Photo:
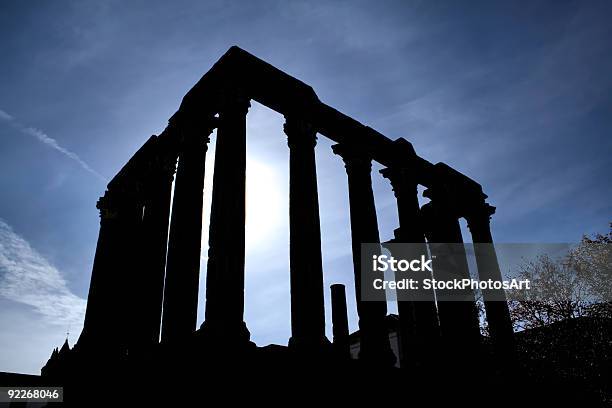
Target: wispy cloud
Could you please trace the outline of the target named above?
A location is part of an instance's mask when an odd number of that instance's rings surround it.
[[[73,327],[82,324],[86,301],[70,291],[65,280],[58,269],[52,265],[23,238],[15,232],[7,223],[0,219],[0,297],[27,305],[32,307],[50,322]]]
[[[0,120],[7,121],[13,121],[14,118],[11,115],[4,111],[0,109]]]
[[[0,108],[0,120],[8,123],[15,129],[24,134],[35,138],[49,147],[61,153],[65,156],[79,164],[82,168],[104,182],[108,180],[95,170],[75,153],[62,146],[53,138],[49,136],[44,132],[42,130],[27,126],[18,121],[11,115]]]

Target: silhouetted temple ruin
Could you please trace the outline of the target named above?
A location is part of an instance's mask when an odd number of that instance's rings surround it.
[[[333,152],[344,161],[348,178],[353,256],[360,335],[360,360],[369,365],[391,366],[396,362],[389,343],[386,302],[361,300],[360,283],[360,243],[380,242],[373,192],[371,169],[373,160],[385,167],[380,174],[390,182],[396,197],[399,223],[394,242],[425,244],[429,242],[463,243],[459,220],[466,218],[475,248],[480,279],[502,279],[492,246],[477,243],[491,243],[490,218],[494,212],[479,184],[443,163],[433,164],[417,155],[411,143],[403,138],[392,140],[320,101],[311,87],[237,47],[232,47],[185,96],[178,111],[172,116],[166,129],[146,142],[112,180],[97,204],[101,220],[83,331],[73,351],[84,356],[96,356],[95,361],[148,358],[160,348],[206,347],[236,350],[254,348],[244,319],[246,118],[252,99],[284,115],[289,152],[291,335],[288,349],[310,354],[327,350],[348,359],[348,326],[346,322],[346,300],[342,287],[333,291],[334,348],[325,335],[323,270],[315,153],[317,133],[334,141]],[[474,348],[480,341],[479,324],[474,302],[435,304],[433,295],[430,302],[398,302],[401,366],[425,366],[427,353],[410,353],[411,349],[426,351],[448,341]],[[212,130],[217,131],[207,267],[205,319],[200,329],[196,327],[200,266],[205,160]],[[500,350],[511,350],[513,331],[506,302],[492,301],[485,292],[486,313],[491,337]],[[420,208],[417,186],[426,187],[424,195],[432,200]]]

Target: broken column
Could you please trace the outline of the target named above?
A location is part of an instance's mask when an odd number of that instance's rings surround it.
[[[349,359],[350,357],[349,329],[348,322],[348,316],[346,299],[345,286],[341,284],[334,284],[330,286],[331,292],[332,316],[333,348],[336,356],[341,359]]]

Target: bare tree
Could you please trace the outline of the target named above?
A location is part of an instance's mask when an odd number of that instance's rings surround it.
[[[608,235],[598,234],[592,237],[584,236],[579,244],[574,248],[561,260],[555,260],[544,254],[523,266],[519,273],[520,279],[528,279],[532,282],[531,289],[516,290],[509,292],[509,306],[515,329],[520,330],[544,326],[558,321],[585,316],[612,317],[612,286],[611,263],[612,224]]]

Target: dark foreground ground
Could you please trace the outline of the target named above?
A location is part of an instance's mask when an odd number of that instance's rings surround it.
[[[65,405],[79,406],[155,405],[170,400],[170,406],[216,406],[240,403],[294,406],[340,404],[421,406],[558,406],[601,407],[612,406],[612,325],[610,320],[596,319],[573,319],[542,328],[517,333],[517,353],[509,367],[500,368],[495,359],[486,350],[483,357],[464,364],[433,359],[431,366],[423,369],[394,369],[363,365],[356,361],[338,360],[331,355],[314,355],[298,354],[280,346],[256,347],[252,345],[230,354],[219,348],[210,348],[208,353],[194,352],[188,346],[181,350],[164,351],[162,357],[118,366],[97,358],[95,362],[73,365],[70,373],[57,378],[0,373],[0,386],[37,386],[60,385],[64,387]],[[87,368],[93,366],[105,368],[93,370]]]

